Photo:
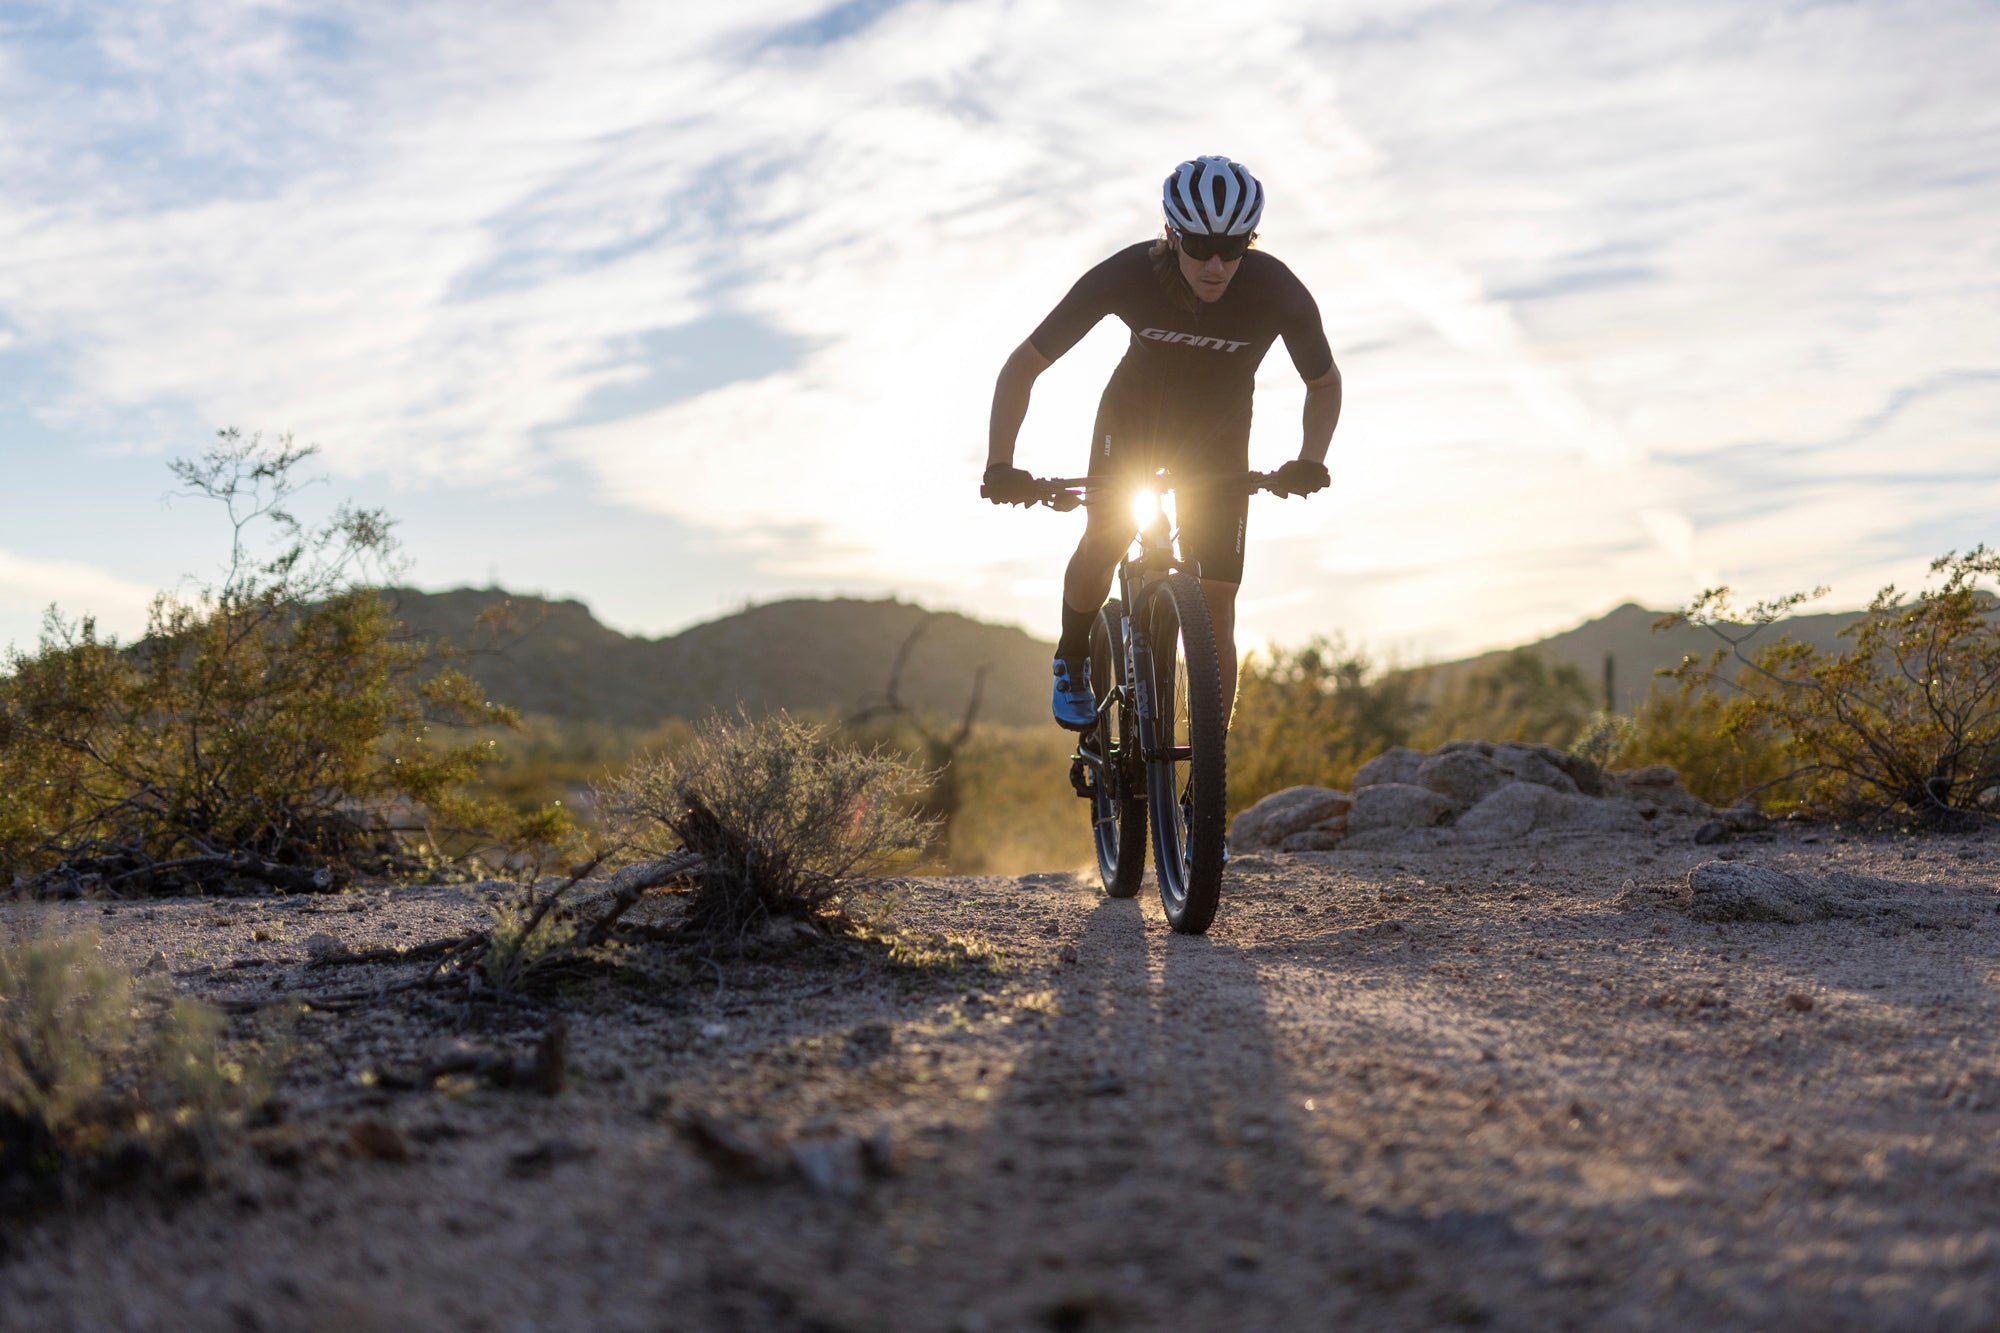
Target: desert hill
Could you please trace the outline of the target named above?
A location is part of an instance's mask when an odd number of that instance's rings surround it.
[[[1630,712],[1642,701],[1657,671],[1675,666],[1686,656],[1705,657],[1722,645],[1722,640],[1705,629],[1688,628],[1654,631],[1652,625],[1665,614],[1629,602],[1576,627],[1523,646],[1576,666],[1593,685],[1601,679],[1607,654],[1613,659],[1616,709]],[[1781,633],[1825,650],[1844,646],[1839,633],[1860,618],[1858,611],[1797,616],[1780,621],[1757,636],[1756,643],[1775,642]],[[1436,669],[1442,674],[1470,673],[1492,664],[1512,650],[1498,650],[1442,664]]]
[[[845,713],[882,696],[898,651],[921,622],[900,683],[903,703],[928,713],[956,715],[964,710],[978,672],[987,671],[979,717],[986,722],[1038,726],[1046,719],[1049,643],[1020,630],[896,600],[794,599],[758,605],[659,639],[628,636],[605,626],[578,600],[551,601],[492,588],[443,591],[393,590],[399,615],[413,632],[473,649],[467,668],[500,702],[557,719],[642,726],[737,707]],[[1575,665],[1593,684],[1601,678],[1607,653],[1613,658],[1618,708],[1628,711],[1639,703],[1656,671],[1718,647],[1720,641],[1703,629],[1651,630],[1661,613],[1629,603],[1571,629],[1522,646]],[[1780,630],[1821,647],[1837,646],[1839,632],[1858,617],[1853,612],[1792,617],[1765,633],[1774,640]],[[1513,650],[1499,650],[1436,665],[1440,678],[1475,671]],[[514,626],[497,634],[474,626],[482,610],[501,604],[512,605]]]
[[[461,589],[438,593],[393,589],[398,615],[414,634],[444,640],[472,651],[465,668],[500,702],[555,719],[642,725],[736,708],[845,712],[882,697],[900,647],[923,624],[906,663],[898,695],[910,708],[952,716],[963,712],[981,668],[987,671],[979,718],[1018,726],[1043,721],[1047,711],[1048,660],[1053,647],[1017,628],[993,625],[895,600],[788,600],[761,605],[658,639],[628,636],[599,623],[584,604],[510,594],[500,589]],[[481,612],[502,603],[512,607],[513,625],[496,631],[475,626]]]

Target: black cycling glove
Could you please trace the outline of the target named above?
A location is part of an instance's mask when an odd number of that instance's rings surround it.
[[[1307,495],[1325,488],[1330,484],[1330,474],[1325,465],[1320,462],[1299,458],[1284,463],[1274,474],[1272,488],[1282,496]]]
[[[1028,471],[1010,465],[996,463],[988,466],[982,478],[981,495],[995,504],[1030,504],[1042,498],[1043,490]]]

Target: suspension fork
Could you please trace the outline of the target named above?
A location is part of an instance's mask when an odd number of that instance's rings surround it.
[[[1119,568],[1121,599],[1124,619],[1125,675],[1130,685],[1137,724],[1136,749],[1141,761],[1148,761],[1162,750],[1162,739],[1159,733],[1158,702],[1155,697],[1152,647],[1143,626],[1143,619],[1135,614],[1135,599],[1145,595],[1150,586],[1146,579],[1133,580],[1129,575],[1129,562],[1122,562]]]

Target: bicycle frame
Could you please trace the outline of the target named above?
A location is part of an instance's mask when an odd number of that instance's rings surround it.
[[[1173,479],[1163,472],[1154,475],[1161,501],[1152,518],[1142,526],[1117,567],[1117,584],[1122,610],[1121,628],[1125,655],[1120,674],[1097,702],[1100,726],[1114,707],[1130,707],[1138,741],[1137,758],[1141,764],[1165,761],[1186,761],[1191,747],[1162,745],[1162,721],[1157,715],[1149,684],[1152,679],[1152,652],[1144,628],[1133,613],[1150,587],[1172,572],[1189,568],[1178,552],[1178,527],[1168,523],[1165,498],[1176,490]],[[1108,781],[1108,767],[1115,762],[1130,762],[1132,754],[1096,755],[1079,742],[1071,759],[1094,771],[1099,781]],[[1046,502],[1059,509],[1087,502],[1077,491],[1099,484],[1087,480],[1050,483],[1073,504],[1064,505],[1052,495]],[[1274,474],[1248,473],[1242,479],[1252,492],[1267,489]],[[1133,730],[1120,729],[1120,736],[1133,734]]]

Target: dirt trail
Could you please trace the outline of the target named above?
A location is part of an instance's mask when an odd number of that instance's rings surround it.
[[[476,1013],[420,1000],[305,1020],[287,1154],[243,1155],[223,1187],[174,1206],[126,1201],[42,1223],[0,1269],[0,1327],[998,1329],[1347,1327],[1973,1329],[2000,1323],[2000,894],[2000,842],[1772,836],[1720,851],[1812,877],[1849,870],[1910,911],[1803,925],[1695,922],[1676,897],[1690,867],[1717,854],[1664,827],[1650,834],[1428,853],[1239,857],[1208,938],[1171,937],[1152,899],[1115,903],[1072,876],[918,882],[909,889],[900,924],[973,943],[984,962],[896,969],[832,945],[686,975],[675,986],[604,986],[569,1004],[575,1086],[554,1100],[517,1092],[389,1092],[366,1075],[455,1039],[518,1050],[546,1017],[526,1008]],[[457,890],[401,890],[354,904],[275,900],[19,909],[99,926],[112,953],[136,966],[162,949],[191,993],[242,995],[302,984],[304,934],[331,922],[350,946],[436,937],[478,917]],[[409,1162],[361,1160],[342,1145],[361,1117],[394,1123],[412,1149]],[[739,1138],[742,1156],[700,1150],[691,1120]]]

